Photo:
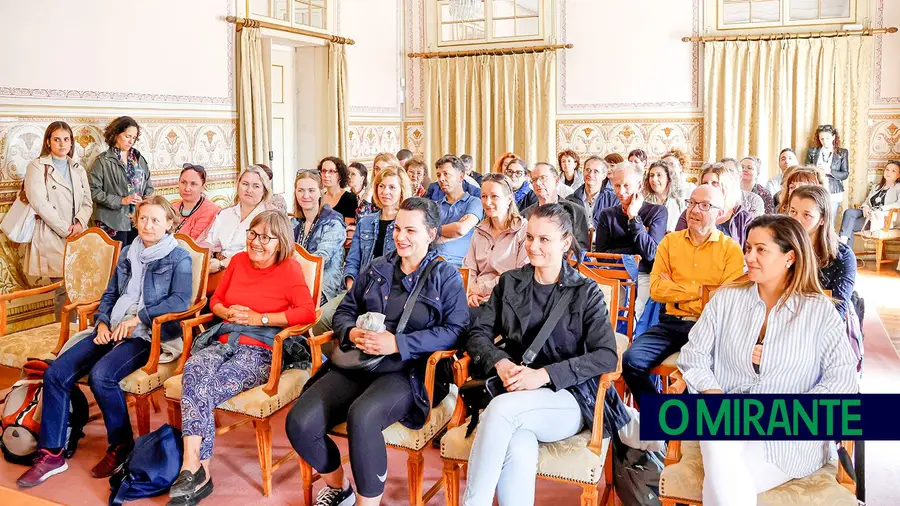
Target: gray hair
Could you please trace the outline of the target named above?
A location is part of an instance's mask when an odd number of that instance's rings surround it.
[[[547,162],[537,162],[532,169],[532,171],[538,167],[540,166],[544,166],[548,167],[550,171],[554,176],[555,178],[559,179],[559,172],[555,165],[552,164]]]

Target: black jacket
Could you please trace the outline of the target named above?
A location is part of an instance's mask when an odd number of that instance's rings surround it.
[[[615,336],[610,323],[609,314],[602,292],[597,283],[584,277],[565,261],[559,283],[563,289],[575,291],[570,302],[570,310],[563,314],[538,356],[538,360],[543,362],[551,380],[550,388],[555,391],[568,389],[579,403],[586,422],[592,421],[599,375],[615,370],[618,361]],[[476,377],[492,376],[495,364],[505,357],[516,363],[521,363],[521,355],[527,347],[522,341],[531,308],[532,294],[534,283],[534,266],[527,265],[522,268],[505,272],[494,289],[488,302],[475,309],[476,318],[470,332],[467,349],[475,365],[473,373]],[[503,336],[506,345],[504,351],[494,344],[494,336]],[[553,304],[563,295],[561,290],[553,295]]]
[[[828,188],[830,193],[840,193],[844,191],[843,181],[849,178],[849,153],[847,149],[842,148],[835,150],[831,162],[831,173],[827,175]],[[807,151],[806,165],[815,167],[819,156],[820,148],[812,148]]]
[[[559,199],[557,203],[566,208],[573,217],[573,232],[578,245],[582,252],[586,252],[590,250],[590,228],[589,219],[582,203],[564,199]],[[538,201],[533,204],[522,211],[522,216],[530,220],[531,213],[540,205]]]

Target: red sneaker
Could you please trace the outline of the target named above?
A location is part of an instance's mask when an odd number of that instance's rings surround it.
[[[33,487],[42,483],[50,477],[68,470],[68,466],[62,453],[54,455],[46,450],[40,449],[35,462],[32,467],[18,478],[17,485],[24,488]]]
[[[94,478],[106,478],[116,473],[124,464],[133,449],[133,444],[127,445],[119,445],[110,447],[102,460],[92,469],[91,474]]]

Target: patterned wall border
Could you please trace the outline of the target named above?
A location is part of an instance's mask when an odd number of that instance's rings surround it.
[[[411,150],[416,156],[425,156],[425,146],[424,123],[419,121],[414,122],[404,122],[403,124],[404,140],[405,138],[404,148]]]
[[[567,102],[567,60],[566,51],[560,51],[559,61],[561,72],[558,85],[561,99],[562,108],[567,110],[631,109],[700,107],[700,72],[699,68],[700,54],[699,44],[692,44],[692,99],[688,102],[638,102],[634,103],[618,102],[595,103],[589,104],[571,104]],[[559,0],[559,15],[560,41],[566,42],[566,16],[567,0]],[[692,35],[699,35],[701,9],[700,0],[693,0]]]
[[[383,152],[395,153],[401,149],[403,127],[401,121],[351,121],[349,130],[349,160],[353,161],[368,162],[372,161],[377,154]]]
[[[426,46],[425,33],[425,13],[424,0],[404,0],[405,7],[404,12],[406,23],[406,32],[405,36],[406,42],[405,50],[403,57],[406,62],[405,99],[407,116],[424,116],[424,91],[425,87],[423,61],[419,58],[406,58],[405,53],[424,51]]]
[[[874,166],[881,167],[888,160],[895,160],[900,159],[900,113],[896,114],[870,115],[869,138],[868,161],[869,159],[870,169]]]
[[[875,37],[875,89],[874,100],[876,104],[883,104],[900,103],[900,96],[890,97],[882,97],[883,43],[884,35],[879,35]],[[883,27],[884,19],[884,0],[876,0],[876,12],[875,27]]]
[[[109,92],[89,90],[77,90],[16,88],[0,86],[0,96],[5,97],[48,99],[61,99],[138,102],[161,103],[180,103],[210,105],[234,105],[235,64],[234,59],[235,45],[235,30],[231,23],[225,22],[223,17],[222,22],[225,26],[227,34],[228,88],[228,96],[221,97],[153,94],[121,92]],[[227,15],[233,15],[232,0],[225,0]]]
[[[376,114],[395,114],[399,116],[403,114],[403,105],[400,99],[399,90],[395,88],[394,93],[398,103],[396,107],[357,106],[349,105],[349,113]],[[403,49],[404,45],[402,17],[398,15],[396,25],[396,37],[397,43],[396,66],[396,83],[398,88],[403,78],[403,60],[406,59]],[[397,7],[402,6],[403,0],[395,0]]]

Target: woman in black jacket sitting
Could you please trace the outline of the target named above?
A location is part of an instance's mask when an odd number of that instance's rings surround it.
[[[586,422],[592,421],[598,379],[601,374],[615,370],[617,363],[616,341],[600,286],[579,274],[565,259],[576,249],[571,215],[559,204],[548,204],[536,208],[528,222],[525,246],[531,264],[502,274],[487,303],[480,307],[466,347],[476,367],[475,375],[498,375],[508,392],[494,398],[482,414],[470,457],[464,505],[491,505],[496,488],[500,506],[533,504],[538,457],[538,443],[559,441],[579,433]],[[522,355],[534,340],[555,306],[561,303],[567,306],[534,361],[528,367],[521,365]],[[502,336],[503,349],[493,343],[496,335]],[[571,291],[569,303],[560,300]]]

